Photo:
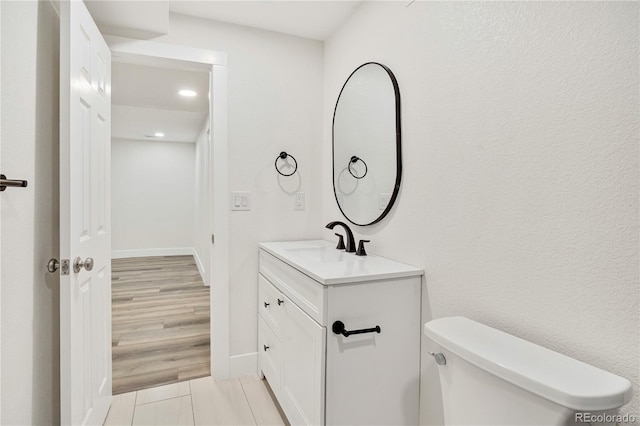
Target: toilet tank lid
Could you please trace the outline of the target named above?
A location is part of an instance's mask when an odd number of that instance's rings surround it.
[[[439,345],[478,367],[532,393],[563,406],[575,410],[607,410],[620,407],[630,401],[632,394],[631,384],[628,380],[585,363],[464,317],[447,317],[430,321],[424,325],[424,333]]]

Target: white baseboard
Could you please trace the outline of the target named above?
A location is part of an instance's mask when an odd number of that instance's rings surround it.
[[[169,256],[184,255],[190,255],[194,254],[194,249],[191,247],[177,247],[173,248],[157,248],[145,249],[123,250],[112,250],[112,258],[114,259],[134,257]]]
[[[205,286],[210,286],[210,284],[206,278],[205,270],[203,265],[199,257],[196,249],[192,247],[192,253],[194,257],[197,267],[204,282]]]
[[[238,355],[230,356],[229,361],[229,377],[238,377],[244,375],[252,374],[256,374],[257,370],[257,360],[258,356],[257,351],[253,353],[249,353]]]

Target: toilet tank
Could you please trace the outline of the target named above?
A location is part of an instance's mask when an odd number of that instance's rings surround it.
[[[586,413],[611,412],[630,401],[632,394],[631,385],[628,380],[556,352],[463,317],[446,317],[425,323],[424,332],[435,344],[434,351],[444,355],[447,364],[438,366],[445,414],[445,423],[450,425],[576,425],[576,413]]]

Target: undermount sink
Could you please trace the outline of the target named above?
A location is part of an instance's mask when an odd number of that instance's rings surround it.
[[[286,248],[285,250],[294,254],[298,253],[302,255],[316,255],[326,251],[326,247],[320,246],[302,246],[298,247]]]
[[[345,253],[344,250],[338,250],[333,246],[328,246],[322,241],[318,241],[319,244],[314,245],[310,244],[299,245],[295,245],[291,247],[284,248],[284,251],[291,256],[304,259],[308,261],[325,262],[330,262],[343,261]]]
[[[330,285],[369,280],[396,278],[410,276],[422,275],[423,271],[415,267],[370,254],[366,256],[357,256],[353,253],[349,253],[335,248],[335,243],[323,240],[303,240],[301,241],[273,242],[260,243],[259,246],[265,251],[325,285]]]

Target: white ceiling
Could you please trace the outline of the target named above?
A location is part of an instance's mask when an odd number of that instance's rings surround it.
[[[168,7],[171,12],[279,32],[301,37],[319,40],[326,40],[344,21],[348,17],[352,10],[361,1],[316,1],[312,0],[294,1],[267,0],[255,1],[209,1],[171,0]]]
[[[112,105],[112,139],[148,140],[159,140],[171,142],[181,142],[194,143],[206,119],[206,113],[145,108],[132,106]],[[156,131],[164,133],[164,137],[152,137]]]
[[[208,112],[209,73],[155,67],[135,64],[114,62],[112,66],[112,103],[120,105],[143,106],[148,106],[156,108],[198,112]],[[178,91],[182,89],[191,89],[197,92],[198,96],[191,98],[186,98],[178,95]]]
[[[360,1],[312,0],[285,1],[277,0],[239,0],[233,1],[203,0],[197,1],[186,0],[85,0],[91,14],[103,33],[136,38],[150,38],[169,33],[169,12],[176,13],[262,29],[317,40],[326,40],[345,20]]]
[[[160,68],[137,64],[112,62],[112,138],[139,140],[160,140],[176,142],[195,142],[206,120],[209,109],[208,95],[209,91],[209,74],[205,72],[197,72],[166,68]],[[193,89],[199,94],[194,98],[185,98],[177,94],[180,89]],[[157,132],[164,133],[164,137],[149,137]]]

